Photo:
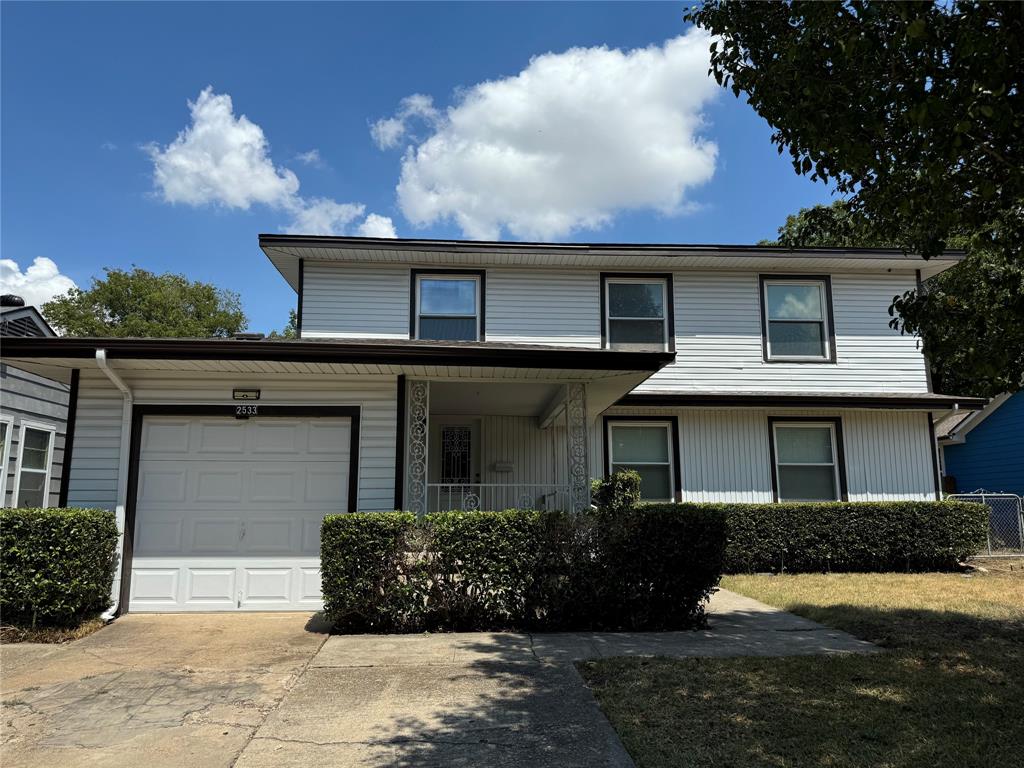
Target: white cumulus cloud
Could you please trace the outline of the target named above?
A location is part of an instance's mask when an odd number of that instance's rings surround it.
[[[388,217],[382,216],[371,212],[359,226],[357,230],[358,235],[363,237],[386,238],[396,238],[397,236],[392,220]]]
[[[321,197],[304,197],[299,194],[300,180],[292,170],[275,165],[270,154],[270,145],[262,128],[244,115],[236,116],[231,97],[227,94],[216,94],[208,85],[190,105],[191,123],[168,145],[151,144],[145,148],[153,163],[153,178],[156,189],[165,202],[196,206],[213,205],[246,210],[255,204],[266,205],[289,215],[290,223],[282,230],[303,234],[348,235],[350,226],[363,216],[365,207],[360,203],[344,203]],[[318,150],[313,149],[294,158],[307,166],[322,163]],[[358,227],[366,227],[373,216],[374,226],[380,228],[379,219],[391,226],[391,219],[371,213]]]
[[[23,273],[18,263],[11,259],[0,259],[0,293],[22,296],[26,304],[38,307],[77,286],[73,280],[62,274],[54,261],[45,257],[36,257]]]
[[[504,231],[519,239],[554,239],[608,224],[619,210],[650,209],[672,216],[692,208],[686,192],[710,180],[715,170],[718,146],[705,135],[703,110],[720,89],[707,75],[710,37],[695,28],[659,46],[623,51],[605,47],[579,48],[537,56],[516,76],[480,83],[457,93],[456,102],[441,115],[427,96],[417,95],[412,107],[406,99],[393,117],[374,123],[370,133],[379,147],[393,147],[407,138],[397,190],[399,207],[412,224],[422,226],[453,219],[468,238],[498,239]],[[430,134],[421,140],[412,136],[408,125],[417,118],[429,126]]]

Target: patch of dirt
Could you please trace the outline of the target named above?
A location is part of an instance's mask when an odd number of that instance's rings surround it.
[[[105,626],[105,622],[98,617],[83,622],[75,627],[41,627],[33,628],[11,625],[0,625],[0,644],[29,643],[60,644],[80,639],[92,634]]]

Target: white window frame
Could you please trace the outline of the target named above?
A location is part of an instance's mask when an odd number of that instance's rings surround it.
[[[13,419],[7,416],[0,416],[0,423],[6,426],[6,434],[3,448],[0,452],[0,466],[2,466],[2,471],[0,471],[0,507],[6,506],[7,477],[8,476],[11,448],[14,436],[14,423]]]
[[[838,448],[837,441],[838,437],[835,423],[828,421],[814,422],[777,420],[772,422],[773,455],[778,501],[782,503],[818,503],[826,501],[841,501],[843,494],[841,483]],[[828,428],[830,436],[832,460],[831,465],[821,462],[788,462],[784,463],[780,462],[777,435],[778,427],[791,428]],[[833,470],[835,497],[829,500],[817,499],[788,499],[782,497],[782,478],[779,470],[781,466],[831,466]]]
[[[476,331],[474,341],[479,341],[481,336],[481,276],[476,274],[452,273],[441,272],[433,273],[428,272],[415,274],[415,339],[421,339],[420,322],[423,315],[421,311],[421,285],[424,280],[474,281],[475,285],[475,307]],[[453,314],[443,315],[427,314],[426,318],[439,318],[460,317],[469,318],[469,315],[457,315]]]
[[[830,297],[827,283],[824,279],[774,278],[766,277],[763,281],[762,293],[766,358],[770,361],[799,361],[832,362],[831,331],[829,316]],[[823,343],[824,351],[822,355],[774,355],[771,346],[771,322],[820,322],[823,330]],[[822,319],[816,320],[791,318],[771,319],[768,297],[769,286],[818,286]]]
[[[669,324],[668,279],[660,277],[645,277],[640,274],[635,277],[607,277],[604,281],[604,299],[605,315],[603,319],[606,343],[608,348],[612,348],[611,331],[611,320],[636,321],[650,321],[658,318],[644,317],[611,317],[610,289],[613,284],[660,284],[662,292],[662,346],[665,351],[669,350],[670,333]]]
[[[56,426],[52,424],[22,420],[19,426],[19,441],[18,454],[15,472],[12,499],[12,506],[18,508],[26,430],[30,429],[49,433],[49,439],[44,474],[42,508],[50,508],[50,487],[52,475],[52,467],[56,436]],[[39,470],[29,469],[25,471],[39,474]]]
[[[669,472],[669,485],[670,497],[654,499],[648,498],[642,500],[646,502],[673,502],[676,485],[675,470],[675,452],[673,423],[669,421],[647,420],[609,420],[607,424],[608,467],[609,473],[615,473],[615,464],[627,464],[633,466],[664,466],[666,462],[639,462],[635,461],[621,462],[616,462],[614,455],[614,441],[613,434],[615,428],[660,427],[665,429],[668,450],[667,457],[667,464]]]

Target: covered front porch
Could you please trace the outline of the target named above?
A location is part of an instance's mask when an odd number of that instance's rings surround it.
[[[607,380],[575,381],[414,379],[405,380],[406,422],[403,426],[405,508],[418,513],[452,510],[546,509],[581,510],[590,505],[590,433],[595,417],[613,402],[624,382]]]

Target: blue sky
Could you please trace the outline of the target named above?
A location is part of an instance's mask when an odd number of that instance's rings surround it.
[[[257,233],[285,231],[396,234],[400,237],[482,237],[611,242],[747,243],[771,236],[791,211],[830,199],[830,189],[797,176],[769,141],[769,127],[740,100],[706,81],[706,42],[682,24],[683,4],[275,4],[86,4],[3,3],[2,10],[2,183],[0,246],[6,288],[37,297],[74,283],[84,287],[107,266],[178,272],[240,292],[253,331],[282,327],[296,297],[257,248]]]

